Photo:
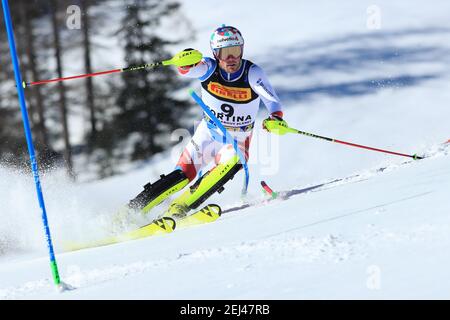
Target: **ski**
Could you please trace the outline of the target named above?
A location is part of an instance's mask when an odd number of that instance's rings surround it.
[[[183,228],[201,224],[210,223],[215,221],[222,215],[222,211],[220,206],[215,204],[209,204],[201,209],[186,217],[176,220],[177,228]]]
[[[109,237],[97,240],[85,242],[66,242],[63,246],[65,251],[74,251],[89,248],[104,246],[126,241],[139,239],[141,238],[164,234],[170,233],[175,229],[176,223],[174,219],[167,217],[163,217],[165,218],[158,219],[152,222],[137,229],[116,235]]]
[[[122,242],[144,238],[159,235],[171,233],[177,228],[184,228],[196,225],[213,222],[221,216],[222,212],[220,206],[214,204],[210,204],[185,217],[176,220],[170,217],[163,217],[152,222],[137,229],[106,238],[89,242],[65,242],[63,245],[65,251],[72,251],[103,246],[110,245]]]
[[[265,181],[261,181],[261,185],[263,189],[263,192],[268,195],[273,199],[276,199],[278,197],[278,193],[273,191],[267,184]]]
[[[262,200],[258,200],[251,202],[245,203],[241,205],[227,208],[222,211],[222,215],[228,213],[241,210],[248,208],[266,204],[275,200],[287,200],[292,196],[310,192],[311,191],[317,191],[315,190],[326,186],[330,186],[335,183],[343,181],[350,180],[354,178],[359,177],[359,175],[355,175],[345,178],[337,179],[315,185],[310,186],[298,189],[295,189],[277,192],[273,191],[267,184],[265,181],[261,181],[261,183],[263,190],[270,198],[266,198]]]

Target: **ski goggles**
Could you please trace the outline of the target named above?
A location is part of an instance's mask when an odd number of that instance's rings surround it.
[[[234,46],[216,49],[214,49],[215,54],[218,59],[223,60],[227,59],[230,55],[231,56],[234,58],[240,58],[242,57],[243,49],[241,45],[237,45],[239,46]]]

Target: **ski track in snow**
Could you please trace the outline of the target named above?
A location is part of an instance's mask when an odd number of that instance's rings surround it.
[[[354,253],[354,243],[335,235],[329,235],[323,238],[292,236],[280,236],[275,238],[263,240],[245,241],[239,244],[178,254],[176,257],[156,260],[141,261],[129,264],[109,266],[101,269],[82,270],[78,267],[68,267],[68,274],[64,276],[64,281],[75,289],[82,289],[106,282],[147,272],[156,272],[176,267],[185,268],[190,265],[195,265],[202,261],[210,263],[217,263],[233,261],[237,262],[236,271],[247,271],[253,269],[261,269],[269,264],[277,264],[278,258],[283,263],[309,263],[319,261],[323,263],[337,263],[349,259]],[[30,295],[43,291],[48,292],[55,289],[51,279],[34,280],[17,287],[0,289],[0,299],[8,299],[25,298]]]
[[[425,242],[436,243],[444,238],[448,239],[450,234],[450,226],[428,224],[420,226],[412,230],[401,231],[387,228],[378,229],[368,225],[368,231],[357,238],[351,239],[345,236],[337,234],[331,234],[321,237],[308,237],[292,234],[292,230],[273,236],[258,240],[246,241],[233,245],[183,253],[171,258],[141,261],[129,264],[113,265],[99,269],[82,270],[77,266],[69,266],[67,273],[64,277],[64,281],[71,286],[71,290],[85,289],[99,284],[145,273],[157,274],[165,270],[173,268],[182,269],[204,263],[211,265],[231,262],[234,266],[233,272],[253,272],[262,271],[269,266],[276,268],[286,264],[294,264],[300,266],[310,264],[335,264],[342,263],[350,259],[357,259],[361,260],[368,256],[367,251],[375,246],[379,248],[385,245],[412,245]],[[47,278],[28,282],[20,286],[0,290],[0,299],[25,299],[29,296],[41,293],[50,293],[56,290],[51,280]]]

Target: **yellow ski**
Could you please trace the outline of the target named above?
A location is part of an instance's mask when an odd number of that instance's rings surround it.
[[[153,222],[138,229],[114,236],[90,242],[81,243],[75,242],[66,242],[63,246],[65,251],[72,251],[95,247],[103,246],[117,243],[132,240],[158,235],[170,233],[175,229],[176,224],[174,219],[167,217],[166,217],[153,221]]]
[[[82,243],[78,242],[66,242],[63,246],[65,251],[73,251],[90,248],[109,245],[121,242],[139,239],[152,236],[170,233],[174,231],[176,227],[179,228],[183,228],[201,224],[210,223],[216,221],[221,216],[222,212],[220,206],[214,204],[210,204],[186,217],[175,220],[170,217],[164,217],[154,221],[138,229],[114,236],[94,241]]]
[[[220,206],[213,204],[209,204],[198,211],[184,218],[176,220],[177,227],[182,228],[201,224],[210,223],[215,221],[221,216],[222,212]]]

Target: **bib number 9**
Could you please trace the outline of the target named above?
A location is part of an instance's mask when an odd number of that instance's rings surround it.
[[[232,117],[234,114],[234,110],[233,106],[232,106],[228,104],[222,104],[221,109],[226,116],[228,117]]]

